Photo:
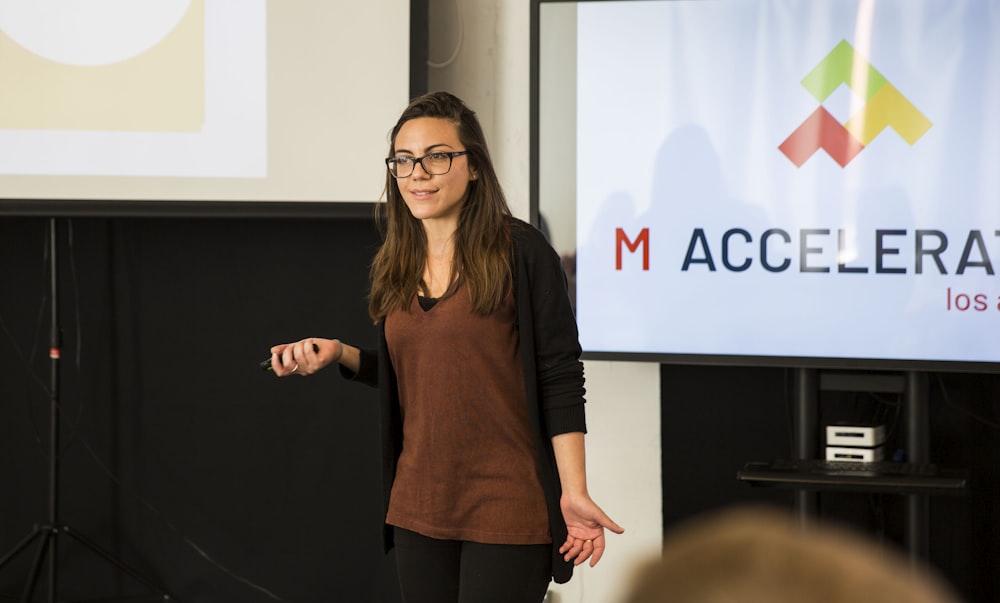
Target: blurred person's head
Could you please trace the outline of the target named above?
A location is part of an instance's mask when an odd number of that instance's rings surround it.
[[[810,521],[804,523],[790,514],[778,510],[753,507],[714,512],[688,521],[666,535],[662,557],[638,567],[623,603],[956,603],[960,599],[928,568],[915,566],[900,552],[872,541],[844,526]]]

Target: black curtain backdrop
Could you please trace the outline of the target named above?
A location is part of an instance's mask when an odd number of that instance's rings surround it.
[[[59,519],[147,575],[182,603],[305,603],[343,601],[396,603],[393,557],[382,555],[376,392],[331,373],[280,380],[256,368],[273,344],[316,334],[370,346],[376,336],[366,313],[367,267],[379,239],[369,219],[94,218],[58,219],[59,305],[63,338],[60,385],[62,474]],[[791,506],[791,491],[751,488],[735,478],[746,461],[788,457],[791,444],[791,371],[784,368],[662,365],[663,514],[665,527],[709,509],[753,500]],[[49,299],[48,218],[1,218],[0,223],[0,491],[0,557],[48,519]],[[934,462],[973,470],[973,488],[968,496],[931,498],[931,561],[974,603],[993,600],[999,587],[995,560],[1000,558],[999,375],[931,374],[931,451]],[[146,594],[147,590],[73,540],[59,536],[60,601]],[[883,540],[898,540],[902,513],[898,496],[824,493],[820,504],[824,515],[842,518]],[[884,413],[892,420],[896,400],[864,395],[823,395],[821,421]],[[21,593],[35,549],[31,548],[0,570],[0,600]]]
[[[60,368],[61,473],[60,520],[111,551],[182,602],[263,602],[394,601],[392,558],[382,556],[377,417],[374,390],[344,380],[336,373],[280,380],[257,368],[272,344],[324,335],[363,345],[374,343],[374,332],[366,313],[367,265],[379,240],[370,220],[196,219],[84,219],[58,219],[58,301],[63,340]],[[0,557],[48,518],[49,410],[49,218],[0,219],[0,366]],[[60,601],[150,592],[72,539],[59,536]],[[34,545],[0,571],[0,594],[21,593],[36,551]],[[46,592],[43,573],[36,597]]]
[[[793,370],[780,368],[661,365],[664,514],[665,528],[710,509],[749,502],[793,507],[793,489],[754,488],[736,480],[736,473],[746,462],[793,458],[792,442]],[[929,373],[930,462],[970,471],[970,488],[962,495],[929,496],[929,564],[955,587],[968,603],[994,601],[1000,585],[997,563],[1000,553],[1000,374]],[[904,536],[905,498],[899,495],[846,492],[819,492],[819,516],[863,533],[906,554]],[[898,448],[905,448],[905,425],[900,396],[859,392],[820,392],[818,403],[819,440],[822,451],[824,425],[839,422],[883,422],[887,427],[887,458]]]

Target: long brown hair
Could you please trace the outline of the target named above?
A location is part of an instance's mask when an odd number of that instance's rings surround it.
[[[403,112],[390,134],[389,156],[394,156],[396,137],[403,124],[417,117],[443,118],[456,126],[459,139],[468,153],[469,167],[479,176],[469,182],[465,201],[462,206],[455,235],[452,281],[461,278],[471,299],[473,310],[480,314],[489,314],[497,309],[509,289],[511,281],[509,228],[511,213],[491,160],[483,131],[476,115],[462,100],[447,92],[434,92],[413,99]],[[370,267],[369,313],[375,323],[381,322],[393,310],[407,310],[421,283],[427,252],[427,239],[421,222],[412,216],[404,201],[394,178],[387,171],[384,192],[387,201],[376,205],[376,221],[383,235],[383,242]]]

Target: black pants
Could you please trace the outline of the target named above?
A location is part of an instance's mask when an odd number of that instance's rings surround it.
[[[501,545],[434,539],[397,527],[394,532],[397,569],[403,603],[539,603],[543,600],[551,578],[551,545]]]

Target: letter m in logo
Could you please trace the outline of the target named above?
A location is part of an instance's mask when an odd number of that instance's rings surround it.
[[[649,271],[649,229],[644,227],[634,241],[630,240],[622,228],[616,228],[616,270],[622,270],[622,262],[623,246],[627,248],[629,252],[635,253],[641,244],[642,247],[643,271]]]

